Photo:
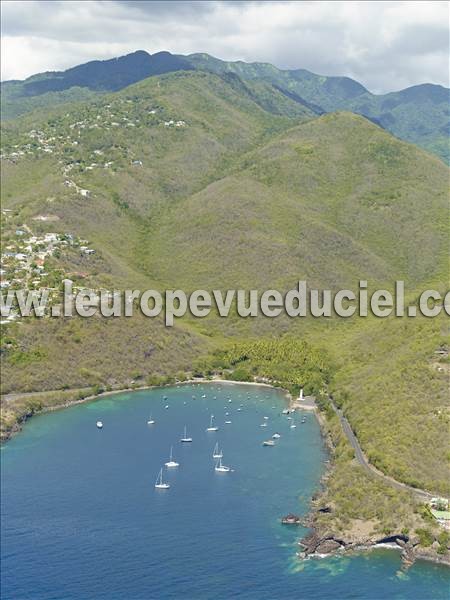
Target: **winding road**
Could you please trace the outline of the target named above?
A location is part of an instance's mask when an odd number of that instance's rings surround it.
[[[429,501],[434,495],[424,490],[419,489],[400,482],[386,475],[371,465],[364,453],[347,419],[339,408],[337,408],[332,399],[329,398],[331,406],[338,417],[342,426],[343,430],[355,452],[355,457],[359,464],[369,473],[376,476],[380,479],[399,490],[412,492],[423,500]]]

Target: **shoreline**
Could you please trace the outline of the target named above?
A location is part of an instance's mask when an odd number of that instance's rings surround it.
[[[353,553],[368,552],[378,548],[386,548],[399,550],[402,555],[402,559],[407,567],[411,566],[416,560],[420,560],[450,567],[450,556],[439,556],[431,550],[415,550],[405,542],[399,543],[400,535],[391,537],[398,538],[391,542],[366,539],[351,541],[341,539],[337,542],[332,534],[321,534],[313,522],[317,509],[311,506],[302,524],[311,531],[306,537],[298,540],[297,544],[306,550],[296,553],[300,560],[305,560],[347,555]],[[300,406],[298,398],[293,398],[291,393],[286,389],[265,381],[261,382],[256,381],[250,382],[236,381],[217,377],[212,379],[198,378],[160,385],[149,385],[123,388],[105,391],[79,399],[72,400],[53,406],[45,406],[40,410],[27,415],[18,423],[16,428],[11,429],[2,444],[21,432],[23,424],[33,416],[64,409],[77,405],[95,401],[101,398],[129,392],[135,392],[159,388],[176,387],[192,384],[217,384],[242,385],[268,387],[282,391],[285,396],[290,408],[313,412],[319,425],[322,440],[331,460],[326,464],[322,482],[334,468],[333,461],[334,448],[326,426],[326,420],[315,405]],[[309,539],[320,540],[309,549],[303,542]],[[320,497],[324,491],[323,486],[315,493],[311,501]],[[320,552],[320,543],[328,543],[329,551]]]
[[[54,405],[43,406],[41,409],[31,413],[24,414],[23,416],[7,434],[1,441],[1,445],[6,443],[21,432],[24,424],[34,416],[42,415],[48,413],[69,408],[76,405],[92,402],[104,397],[130,392],[135,392],[159,388],[174,387],[191,384],[216,383],[236,385],[245,385],[267,387],[280,390],[284,392],[290,404],[292,403],[293,399],[289,391],[284,388],[278,387],[266,382],[247,382],[216,378],[212,379],[202,378],[197,378],[159,385],[147,385],[135,387],[131,387],[109,390],[105,391],[82,398],[70,400]],[[23,395],[17,394],[17,400],[24,398],[46,393],[50,394],[71,392],[69,390],[51,390],[47,392],[28,392]]]
[[[421,561],[445,567],[450,568],[450,557],[444,555],[442,556],[437,555],[431,551],[429,553],[425,550],[417,551],[413,551],[413,557],[409,560],[404,560],[405,548],[400,544],[392,542],[375,541],[371,542],[353,542],[346,547],[342,546],[330,552],[316,552],[309,554],[301,550],[297,552],[298,560],[315,560],[324,559],[330,557],[340,557],[365,554],[378,550],[393,550],[400,553],[403,564],[403,569],[407,569],[417,562]],[[298,542],[299,547],[302,547],[301,542]]]

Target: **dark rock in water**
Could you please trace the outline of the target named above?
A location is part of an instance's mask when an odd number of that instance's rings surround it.
[[[313,531],[300,541],[299,545],[304,548],[304,555],[307,556],[313,554],[328,554],[332,553],[345,545],[343,541],[336,539],[332,534],[320,535]]]
[[[322,541],[321,541],[319,545],[315,548],[315,553],[322,554],[328,554],[333,552],[340,548],[341,548],[341,544],[337,541],[334,539],[327,539]]]
[[[413,547],[408,544],[405,544],[401,554],[402,562],[403,562],[405,566],[410,566],[415,562],[416,558],[416,556]]]
[[[298,544],[303,547],[306,555],[313,553],[319,544],[321,539],[315,531],[313,531],[302,539]]]
[[[288,514],[281,519],[282,524],[292,524],[296,525],[300,524],[300,517],[291,513]]]
[[[347,539],[339,537],[329,531],[319,531],[313,528],[311,532],[298,542],[301,549],[297,554],[298,558],[305,559],[318,555],[331,555],[340,552],[350,552],[364,550],[371,548],[375,548],[380,544],[396,544],[401,552],[403,568],[407,569],[414,564],[417,559],[429,560],[435,562],[445,564],[450,566],[450,556],[446,555],[442,555],[438,553],[440,547],[436,540],[430,547],[424,548],[420,547],[418,536],[410,536],[402,534],[396,534],[389,536],[382,537],[377,539],[372,536]],[[307,526],[315,527],[311,524]]]

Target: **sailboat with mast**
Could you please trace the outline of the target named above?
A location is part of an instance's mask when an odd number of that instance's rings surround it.
[[[211,415],[210,422],[210,426],[205,430],[208,431],[218,431],[219,427],[213,425],[214,419],[214,415]]]
[[[183,443],[189,443],[193,441],[192,438],[187,436],[187,429],[186,424],[184,428],[184,433],[182,438],[179,440]]]
[[[223,453],[222,452],[219,448],[219,446],[218,441],[215,445],[213,452],[213,458],[215,459],[219,459],[223,457]]]
[[[152,417],[152,415],[150,415],[149,420],[148,419],[147,424],[151,425],[155,423],[155,421]]]
[[[155,483],[155,488],[160,489],[168,489],[170,488],[170,484],[163,481],[163,475],[162,477],[163,469],[161,468]]]
[[[174,468],[179,466],[179,463],[173,460],[173,446],[171,446],[170,453],[170,457],[169,461],[165,463],[165,466],[169,468]]]
[[[220,457],[217,462],[215,466],[215,471],[218,472],[230,472],[231,470],[231,468],[222,464],[222,457]]]

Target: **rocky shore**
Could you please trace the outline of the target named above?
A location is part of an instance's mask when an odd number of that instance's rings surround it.
[[[437,542],[427,548],[420,546],[418,537],[413,535],[396,534],[388,536],[377,536],[355,537],[349,538],[344,535],[337,535],[331,532],[321,532],[313,527],[312,531],[298,542],[300,549],[298,553],[299,558],[303,559],[363,551],[383,547],[390,547],[400,551],[402,560],[405,567],[409,567],[417,560],[425,560],[450,566],[450,553],[442,555],[437,552],[438,548]],[[311,527],[311,514],[307,519],[302,521],[302,526]]]

